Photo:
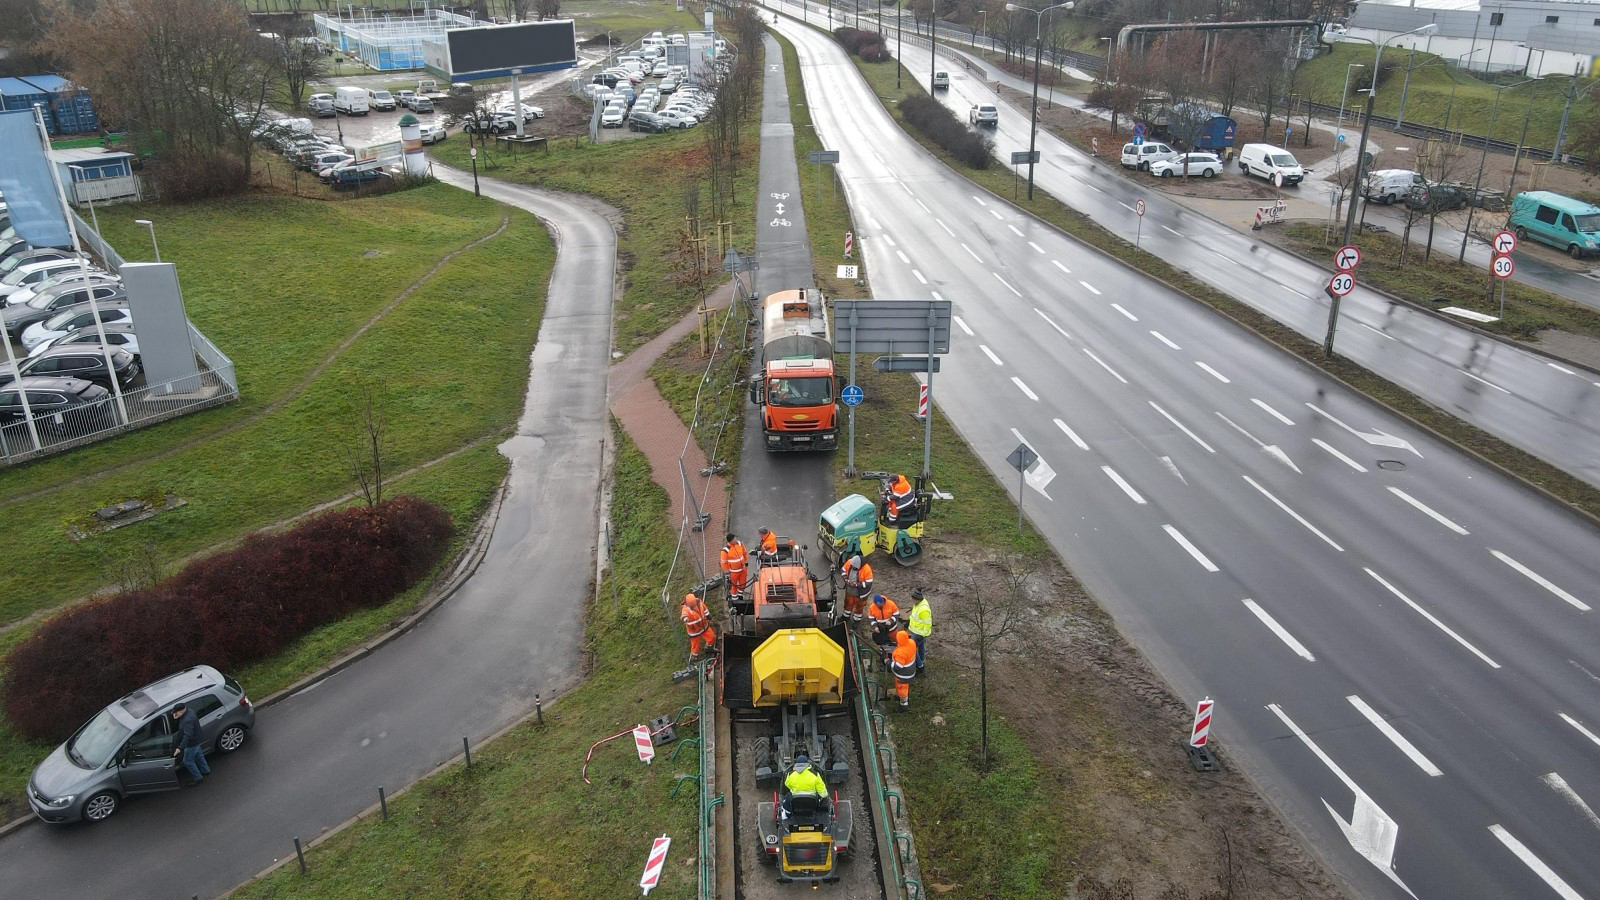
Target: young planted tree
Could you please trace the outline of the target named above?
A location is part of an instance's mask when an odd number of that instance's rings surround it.
[[[956,626],[954,630],[976,655],[980,692],[980,765],[987,770],[989,763],[988,734],[988,669],[991,658],[1001,646],[1021,632],[1025,616],[1031,607],[1028,591],[1035,571],[1020,558],[997,558],[974,570],[961,584],[962,596],[951,604],[950,616]]]
[[[370,383],[362,382],[356,385],[349,402],[349,419],[346,426],[346,435],[342,447],[352,479],[369,508],[376,507],[383,502],[384,472],[383,462],[387,427],[386,403]]]

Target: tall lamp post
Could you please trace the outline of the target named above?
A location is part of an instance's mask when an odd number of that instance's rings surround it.
[[[897,91],[901,89],[901,78],[904,67],[903,42],[903,27],[904,9],[897,4],[896,9],[897,42],[896,57],[896,85]]]
[[[1347,65],[1347,72],[1341,94],[1341,104],[1338,119],[1337,134],[1342,135],[1343,120],[1350,77],[1353,68],[1364,68],[1366,64],[1358,63],[1352,63]],[[1336,151],[1342,149],[1342,147],[1336,147]]]
[[[930,75],[929,90],[932,91],[933,80],[936,74],[937,60],[937,0],[931,0],[930,9]]]
[[[472,164],[474,184],[474,192],[475,196],[481,196],[479,185],[478,169],[477,165],[478,149],[474,147],[469,150],[469,154]]]
[[[149,230],[156,262],[160,264],[161,260],[154,227],[152,220],[142,219],[136,219],[135,224],[145,226]]]
[[[1008,2],[1004,8],[1008,11],[1024,11],[1032,13],[1036,16],[1036,53],[1034,71],[1030,123],[1029,166],[1027,197],[1031,202],[1034,194],[1034,156],[1036,144],[1037,118],[1037,98],[1039,82],[1040,60],[1042,49],[1042,15],[1057,9],[1072,9],[1075,5],[1074,0],[1068,1],[1039,9],[1035,9]]]
[[[1358,143],[1355,170],[1352,182],[1352,195],[1346,211],[1346,219],[1343,232],[1343,243],[1349,245],[1354,225],[1356,203],[1362,181],[1366,153],[1365,148],[1369,136],[1378,78],[1381,67],[1381,54],[1386,45],[1403,37],[1421,35],[1431,35],[1437,32],[1439,25],[1430,22],[1413,30],[1393,36],[1381,42],[1376,42],[1346,35],[1342,39],[1359,41],[1375,44],[1375,57],[1372,69],[1373,75],[1365,103],[1363,125]],[[1333,354],[1333,346],[1340,302],[1336,295],[1331,301],[1328,326],[1323,347],[1324,355],[1330,358]]]
[[[986,17],[987,9],[981,9],[979,10],[981,26],[986,37],[989,33],[987,28]],[[992,38],[990,50],[992,51]]]

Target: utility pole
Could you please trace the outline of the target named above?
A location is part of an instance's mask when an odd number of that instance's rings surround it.
[[[929,90],[932,91],[933,79],[936,73],[937,57],[937,0],[932,0],[930,7],[930,81]]]
[[[1506,192],[1506,199],[1508,203],[1514,196],[1514,186],[1516,182],[1520,161],[1525,146],[1537,85],[1532,85],[1530,89],[1530,98],[1525,114],[1523,129],[1513,156],[1513,167]]]
[[[1415,56],[1415,48],[1413,44],[1409,55],[1402,87],[1396,118],[1396,130],[1403,126],[1403,118],[1408,89]]]
[[[1505,89],[1516,85],[1506,85],[1496,89],[1496,96],[1491,111],[1488,129],[1485,134],[1479,168],[1474,186],[1474,198],[1480,189],[1486,159],[1489,140],[1492,136],[1499,106]],[[1464,254],[1470,237],[1473,218],[1476,207],[1468,203],[1469,216],[1463,232],[1463,237],[1458,255],[1458,262],[1464,262]]]
[[[1571,109],[1576,93],[1576,82],[1578,75],[1579,67],[1575,66],[1574,72],[1571,77],[1561,120],[1558,130],[1556,141],[1552,156],[1552,161],[1559,161],[1564,142]]]

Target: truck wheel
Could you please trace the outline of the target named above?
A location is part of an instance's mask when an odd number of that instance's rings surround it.
[[[767,768],[773,768],[773,752],[770,738],[760,738],[754,744],[754,762],[756,769]]]

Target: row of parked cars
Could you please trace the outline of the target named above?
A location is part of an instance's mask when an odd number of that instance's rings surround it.
[[[316,174],[321,181],[337,190],[349,190],[391,177],[373,162],[361,163],[348,148],[331,139],[314,133],[280,125],[264,132],[261,138],[263,143],[278,151],[299,169]],[[432,136],[434,141],[442,139],[442,127],[438,136]]]

